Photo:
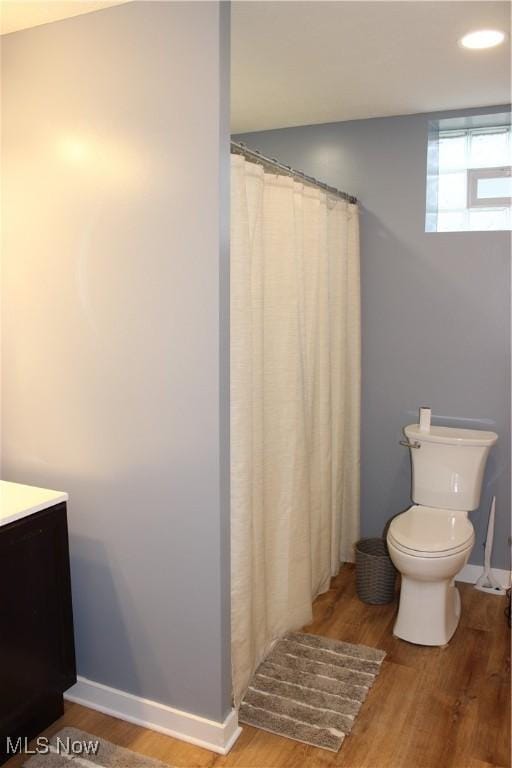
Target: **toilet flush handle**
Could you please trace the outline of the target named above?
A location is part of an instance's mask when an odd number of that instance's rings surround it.
[[[399,445],[402,445],[406,447],[414,449],[418,449],[421,447],[421,443],[417,441],[411,442],[408,440],[401,440]]]

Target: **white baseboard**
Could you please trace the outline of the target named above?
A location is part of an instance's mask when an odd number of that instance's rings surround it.
[[[475,583],[482,574],[483,572],[483,567],[478,565],[467,564],[458,574],[454,580],[469,583]],[[506,570],[493,568],[492,573],[500,584],[506,588],[510,587],[511,581],[511,573]]]
[[[77,683],[64,694],[65,699],[118,718],[196,745],[220,754],[227,754],[241,733],[241,729],[238,724],[238,710],[232,709],[224,722],[217,722],[152,701],[78,676]]]

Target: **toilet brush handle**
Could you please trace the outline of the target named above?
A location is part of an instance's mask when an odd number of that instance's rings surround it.
[[[493,496],[490,509],[487,532],[484,550],[484,573],[490,573],[491,569],[491,560],[493,544],[495,521],[495,513],[496,497]]]

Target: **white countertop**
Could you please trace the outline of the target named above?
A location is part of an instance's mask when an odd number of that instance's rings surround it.
[[[0,481],[0,527],[7,524],[57,504],[68,501],[68,494],[63,492],[4,481]]]

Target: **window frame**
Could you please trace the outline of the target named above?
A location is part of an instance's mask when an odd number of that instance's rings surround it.
[[[512,203],[512,196],[500,197],[490,197],[482,198],[478,197],[478,183],[480,179],[499,178],[508,178],[512,176],[512,166],[500,166],[489,168],[467,168],[467,209],[484,208],[495,208],[509,207]]]
[[[512,231],[512,201],[507,198],[477,198],[478,186],[482,186],[479,179],[487,172],[496,177],[495,169],[512,167],[512,112],[489,112],[429,120],[427,146],[425,215],[425,233],[487,232]],[[495,152],[488,153],[485,147],[475,147],[474,154],[472,140],[483,134],[498,134],[507,133],[507,143]],[[452,173],[461,175],[465,183],[465,192],[462,198],[461,178],[452,189],[457,198],[445,197],[448,190],[445,183]],[[463,139],[463,145],[453,144],[455,155],[442,153],[440,142],[447,138]],[[469,173],[473,169],[481,177],[474,179],[475,188],[472,192],[472,199],[467,199],[470,184]],[[493,167],[481,164],[487,159],[494,162]],[[441,190],[443,189],[443,207],[439,207]],[[460,154],[464,147],[464,157]],[[490,218],[485,215],[496,214]]]

